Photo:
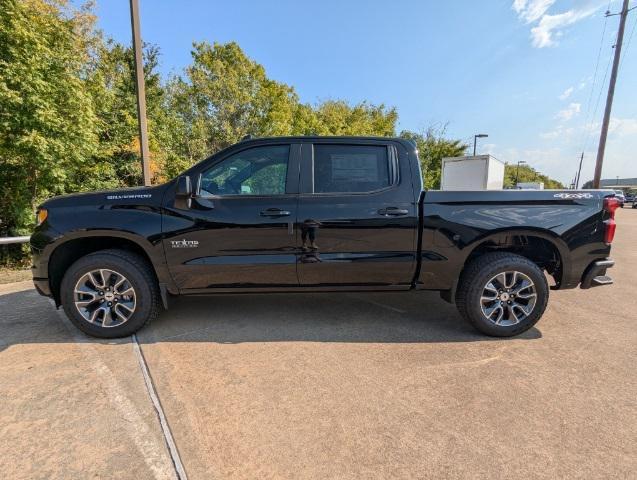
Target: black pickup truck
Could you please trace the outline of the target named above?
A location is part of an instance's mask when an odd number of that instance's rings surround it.
[[[480,331],[492,336],[513,336],[535,325],[546,309],[549,293],[548,276],[553,277],[551,289],[586,288],[613,283],[605,271],[614,264],[608,257],[615,230],[614,214],[618,204],[613,191],[424,191],[416,145],[400,138],[327,137],[287,137],[246,140],[213,155],[164,185],[55,197],[38,208],[38,225],[31,238],[34,283],[39,292],[53,298],[77,327],[95,337],[118,337],[132,334],[157,316],[162,305],[167,308],[170,295],[270,292],[402,291],[412,295],[424,290],[438,290],[445,301],[455,302],[461,315]]]

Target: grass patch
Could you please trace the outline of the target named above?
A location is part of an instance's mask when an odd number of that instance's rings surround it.
[[[32,279],[31,271],[29,268],[19,267],[16,268],[0,267],[0,284],[5,284],[24,281]]]

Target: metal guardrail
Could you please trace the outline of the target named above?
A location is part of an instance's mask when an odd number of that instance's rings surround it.
[[[0,237],[0,245],[12,244],[23,243],[28,243],[31,237],[27,236],[21,236],[19,237]]]

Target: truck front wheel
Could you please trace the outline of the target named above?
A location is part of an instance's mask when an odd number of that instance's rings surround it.
[[[529,329],[538,322],[545,310],[548,301],[549,291],[548,284],[542,270],[533,262],[522,256],[506,252],[496,252],[483,255],[472,261],[465,269],[460,279],[456,297],[456,304],[461,315],[482,333],[493,336],[504,337],[517,335]]]
[[[124,250],[110,249],[91,253],[77,260],[66,272],[62,281],[60,295],[65,313],[74,325],[88,335],[103,338],[116,338],[131,335],[155,318],[159,311],[160,297],[156,281],[151,268],[144,259],[133,253]]]

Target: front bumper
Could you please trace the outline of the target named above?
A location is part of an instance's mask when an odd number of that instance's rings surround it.
[[[32,260],[32,264],[31,269],[34,285],[39,294],[49,297],[53,297],[51,288],[48,268],[49,260],[54,240],[61,235],[50,227],[47,219],[43,224],[37,227],[30,238],[30,244]]]
[[[586,270],[582,278],[580,286],[581,289],[587,289],[592,287],[609,285],[613,283],[612,278],[606,274],[607,269],[614,266],[614,261],[610,259],[594,261]]]
[[[52,296],[48,276],[48,259],[42,257],[42,250],[37,248],[31,243],[32,263],[32,267],[31,269],[34,285],[39,294],[50,297]]]
[[[45,278],[46,279],[38,278],[34,278],[33,281],[35,288],[39,294],[44,296],[51,297],[52,297],[52,294],[50,289],[49,280]]]

